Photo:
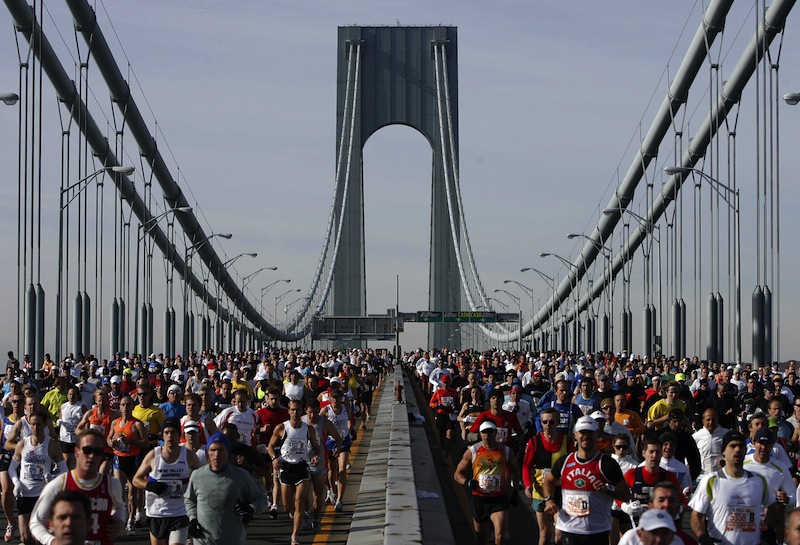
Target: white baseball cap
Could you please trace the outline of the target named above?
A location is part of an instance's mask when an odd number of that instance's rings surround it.
[[[588,416],[583,416],[578,419],[574,428],[574,432],[587,431],[594,432],[598,431],[598,426],[595,420]]]
[[[497,430],[497,427],[495,423],[491,420],[484,420],[481,424],[479,428],[480,433],[481,432],[489,430]]]
[[[647,531],[653,531],[659,529],[665,528],[675,532],[676,528],[673,520],[670,514],[664,510],[654,509],[649,509],[643,513],[640,518],[638,528]]]

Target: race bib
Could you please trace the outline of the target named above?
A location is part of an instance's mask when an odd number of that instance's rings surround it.
[[[737,506],[735,507],[729,507],[729,515],[726,520],[725,531],[748,532],[755,532],[757,523],[755,510],[750,507],[745,507]]]
[[[105,427],[101,425],[91,424],[90,425],[90,429],[99,431],[105,438]]]
[[[446,406],[451,407],[453,406],[454,398],[452,397],[441,397],[442,405]]]
[[[501,480],[500,475],[489,475],[483,474],[479,476],[479,488],[481,492],[486,493],[495,493],[500,492]]]
[[[291,454],[304,454],[306,451],[306,441],[298,440],[289,440],[287,443],[288,452]]]
[[[25,477],[29,482],[44,481],[44,475],[43,468],[41,467],[31,465],[27,465],[25,468]]]
[[[551,473],[551,468],[543,468],[542,471],[542,483],[546,477]]]
[[[508,443],[507,442],[508,438],[508,430],[505,428],[497,428],[496,441],[502,444]]]
[[[64,431],[68,434],[73,434],[75,430],[76,426],[77,425],[69,423],[62,420],[61,425]]]
[[[172,480],[170,481],[165,481],[168,486],[168,498],[183,498],[183,489],[182,482],[178,480]]]
[[[565,491],[563,498],[563,506],[565,510],[570,516],[579,517],[585,517],[590,514],[589,499],[589,492]]]

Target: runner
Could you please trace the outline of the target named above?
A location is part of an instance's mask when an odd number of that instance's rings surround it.
[[[124,490],[127,483],[132,481],[141,460],[140,454],[142,449],[146,449],[149,444],[146,431],[142,422],[132,416],[133,408],[133,400],[125,394],[119,401],[121,416],[112,422],[106,440],[107,444],[113,449],[114,455],[113,464],[114,476],[120,481]],[[135,494],[133,486],[129,486],[127,493],[127,506],[129,518],[126,525],[127,535],[134,535]]]
[[[452,441],[456,415],[456,406],[457,392],[450,387],[451,377],[446,374],[442,374],[439,380],[441,385],[436,390],[431,397],[429,405],[434,411],[434,416],[438,432],[438,437],[446,464],[448,458]]]
[[[302,421],[302,401],[295,399],[289,402],[288,410],[290,415],[289,419],[275,427],[268,448],[268,452],[272,460],[274,472],[278,472],[281,485],[282,499],[285,509],[293,520],[291,545],[299,545],[298,534],[304,522],[308,492],[308,483],[310,479],[309,463],[318,464],[320,448],[314,427]],[[281,444],[279,453],[275,450],[279,443]]]
[[[311,519],[309,523],[312,530],[318,530],[325,498],[327,476],[330,462],[327,447],[316,463],[310,464],[311,477],[313,493],[313,509]],[[319,442],[323,445],[328,437],[335,441],[334,449],[330,453],[330,458],[336,460],[341,447],[342,439],[332,422],[328,418],[321,418],[319,401],[311,398],[306,405],[306,415],[302,417],[304,422],[314,428]]]
[[[67,465],[63,458],[61,450],[57,442],[45,436],[46,422],[47,418],[43,414],[35,413],[28,417],[32,432],[31,436],[20,441],[17,445],[8,471],[14,485],[14,495],[17,499],[18,515],[18,522],[20,530],[20,538],[25,545],[36,545],[30,531],[29,524],[30,514],[42,490],[48,481],[60,474],[68,472]],[[57,475],[51,475],[51,469],[57,461]]]
[[[163,446],[159,446],[147,453],[133,478],[133,485],[145,491],[146,514],[149,518],[151,545],[185,545],[187,541],[189,521],[183,498],[191,472],[201,466],[195,454],[180,444],[181,425],[177,418],[168,418],[162,425]]]
[[[478,428],[482,441],[469,447],[464,454],[456,469],[454,478],[457,483],[467,486],[471,492],[473,528],[477,536],[478,543],[485,544],[489,538],[490,528],[494,533],[494,544],[502,545],[509,505],[509,479],[519,482],[519,470],[515,459],[508,446],[500,444],[497,440],[497,425],[491,420],[483,420]]]
[[[545,496],[545,514],[552,516],[557,516],[556,529],[561,532],[561,544],[566,545],[594,545],[607,542],[611,528],[611,508],[614,500],[629,501],[630,491],[618,465],[611,457],[596,451],[595,441],[598,428],[597,423],[589,417],[581,417],[576,421],[574,432],[577,451],[557,460],[550,474],[543,479],[543,489]],[[553,499],[556,483],[561,480],[563,510]]]
[[[108,397],[102,390],[97,390],[94,395],[95,404],[94,407],[85,413],[81,421],[76,428],[76,432],[79,434],[89,429],[95,430],[105,439],[110,428],[111,421],[119,415],[111,413]],[[111,471],[113,456],[113,451],[109,445],[105,444],[103,458],[100,468],[101,473],[107,474]]]
[[[522,475],[526,496],[532,499],[532,508],[535,514],[539,529],[539,545],[545,545],[550,543],[553,533],[553,519],[544,513],[545,496],[542,486],[543,478],[549,474],[555,461],[574,450],[573,442],[569,437],[558,432],[557,427],[560,418],[558,410],[551,407],[542,411],[541,418],[543,433],[535,435],[528,441],[522,466]]]
[[[72,386],[67,389],[66,396],[67,400],[60,406],[60,416],[58,420],[59,436],[60,446],[65,460],[70,468],[74,467],[75,462],[74,453],[74,449],[76,438],[76,429],[88,409],[81,401],[79,388]]]
[[[15,498],[13,492],[13,485],[8,470],[15,449],[7,450],[5,446],[12,429],[17,421],[23,418],[24,414],[24,398],[21,393],[16,393],[11,395],[10,402],[12,409],[12,413],[4,415],[2,433],[2,444],[0,447],[0,483],[2,486],[2,507],[7,520],[8,521],[5,533],[4,540],[9,543],[13,538],[14,534],[14,521]]]
[[[737,431],[729,431],[723,436],[721,445],[724,462],[724,467],[707,475],[701,480],[688,506],[692,509],[691,520],[691,528],[701,545],[710,545],[719,541],[733,545],[758,545],[762,538],[761,525],[762,515],[766,508],[765,519],[766,527],[771,530],[774,543],[775,537],[774,532],[777,524],[775,498],[771,497],[766,480],[761,476],[744,469],[743,463],[745,458],[746,438]]]
[[[91,498],[92,513],[86,539],[92,545],[113,545],[115,536],[122,530],[126,514],[125,505],[122,499],[122,489],[118,480],[99,471],[103,459],[105,438],[97,430],[89,429],[79,433],[76,443],[76,468],[60,476],[46,485],[34,507],[30,520],[30,528],[34,538],[42,545],[51,545],[55,537],[48,529],[48,514],[54,497],[62,490],[76,490]]]
[[[347,473],[348,459],[352,441],[351,430],[354,423],[354,419],[348,407],[343,402],[343,395],[341,391],[335,389],[330,395],[330,404],[321,410],[321,416],[331,421],[342,439],[339,443],[332,438],[327,438],[326,447],[331,454],[329,472],[329,501],[333,503],[336,511],[341,511],[343,507],[342,500],[347,480]],[[334,457],[333,452],[338,449],[338,454]]]

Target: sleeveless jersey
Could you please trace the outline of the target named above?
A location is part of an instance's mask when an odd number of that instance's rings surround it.
[[[81,403],[72,404],[65,403],[61,405],[60,414],[59,439],[65,443],[75,443],[77,438],[75,430],[83,416],[82,407]]]
[[[330,392],[331,391],[327,390],[321,393],[320,406],[320,408],[323,408],[329,405],[330,405]]]
[[[634,482],[630,488],[630,495],[631,501],[636,500],[640,501],[645,506],[650,500],[650,492],[655,484],[663,481],[667,481],[668,472],[662,468],[659,468],[658,477],[652,484],[646,484],[643,473],[643,467],[639,466],[635,468]]]
[[[344,404],[341,408],[341,413],[338,414],[334,411],[332,405],[326,412],[326,416],[332,423],[343,440],[350,435],[348,423],[349,421],[349,414]]]
[[[221,430],[226,423],[231,423],[237,426],[240,443],[248,445],[255,448],[257,443],[256,436],[259,426],[258,427],[259,420],[258,415],[251,409],[247,408],[245,412],[240,412],[236,407],[229,407],[217,416],[215,420],[217,427]]]
[[[572,533],[587,535],[610,531],[611,527],[611,511],[613,500],[611,496],[603,492],[595,492],[592,484],[599,479],[608,482],[601,468],[602,453],[597,452],[589,461],[580,462],[575,453],[570,453],[565,460],[561,473],[562,493],[562,508],[559,514],[556,526],[560,530]]]
[[[0,445],[0,451],[3,453],[8,453],[11,451],[7,451],[4,446],[16,421],[17,420],[11,420],[10,416],[6,415],[3,419],[2,428],[2,445]]]
[[[325,444],[324,429],[324,425],[327,420],[319,416],[316,424],[312,424],[310,423],[307,415],[304,415],[301,420],[307,425],[314,428],[318,444],[323,445]],[[319,458],[317,465],[312,465],[309,461],[309,468],[313,471],[322,466],[327,466],[327,449],[322,448],[323,453]],[[309,449],[312,448],[309,440]]]
[[[499,444],[493,449],[488,449],[480,442],[469,447],[472,455],[472,467],[473,479],[478,480],[478,488],[473,491],[473,495],[481,497],[502,497],[506,495],[507,485],[507,474],[509,451],[507,446]]]
[[[117,394],[112,390],[108,391],[109,405],[111,411],[119,411],[119,404],[121,400],[125,393],[120,390]]]
[[[183,496],[188,484],[191,471],[187,459],[185,446],[179,446],[179,454],[177,460],[170,465],[164,460],[161,446],[154,449],[153,467],[148,476],[148,481],[158,481],[167,484],[168,489],[160,496],[146,490],[145,498],[146,512],[149,517],[161,518],[182,516],[186,515],[186,511]]]
[[[53,461],[49,454],[49,447],[50,439],[46,437],[40,445],[33,446],[29,437],[22,440],[23,444],[23,450],[19,468],[19,478],[21,485],[22,496],[30,498],[38,497],[47,482],[46,477],[50,472],[52,467]]]
[[[532,485],[533,498],[541,500],[544,500],[543,480],[548,473],[549,475],[555,461],[569,453],[569,438],[564,435],[561,439],[561,443],[557,451],[551,452],[546,449],[542,438],[542,434],[536,434],[533,439],[535,441],[534,464],[534,477]]]
[[[101,415],[98,407],[95,407],[90,410],[88,419],[89,429],[94,429],[101,433],[104,439],[106,438],[111,426],[110,412],[106,412],[105,414]],[[114,451],[106,444],[104,447],[105,452],[110,454]]]
[[[200,445],[206,445],[207,441],[209,435],[206,428],[205,420],[208,414],[200,417],[196,422],[199,428],[199,441]],[[191,420],[188,415],[184,415],[180,420],[181,428],[181,438],[180,440],[181,444],[185,443],[186,441],[184,433],[184,428],[185,424]]]
[[[132,417],[124,426],[121,425],[122,421],[121,418],[114,421],[113,426],[113,431],[115,436],[126,437],[130,439],[135,439],[133,427],[138,420]],[[120,441],[115,441],[113,450],[114,454],[120,457],[131,457],[139,455],[141,448],[133,444],[124,444]]]
[[[109,475],[102,476],[98,484],[93,489],[84,489],[75,479],[71,470],[66,475],[63,489],[80,491],[90,499],[91,507],[91,516],[87,526],[86,545],[114,545],[114,537],[106,535],[106,530],[112,519],[112,512],[114,505],[112,493],[111,479]]]
[[[21,419],[20,440],[30,437],[33,433],[32,429],[28,421],[27,416],[25,416]],[[46,438],[50,437],[49,427],[45,426],[44,434]]]
[[[294,428],[291,424],[289,420],[283,422],[284,428],[284,436],[280,451],[281,455],[286,462],[292,464],[296,464],[302,462],[309,462],[311,458],[309,444],[309,425],[302,421],[300,428]]]

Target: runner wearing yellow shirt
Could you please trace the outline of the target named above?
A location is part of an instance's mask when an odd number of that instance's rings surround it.
[[[658,401],[649,410],[647,416],[647,428],[660,430],[668,423],[670,410],[679,409],[686,414],[687,404],[682,400],[678,399],[680,387],[676,381],[670,381],[666,386],[666,398]]]

